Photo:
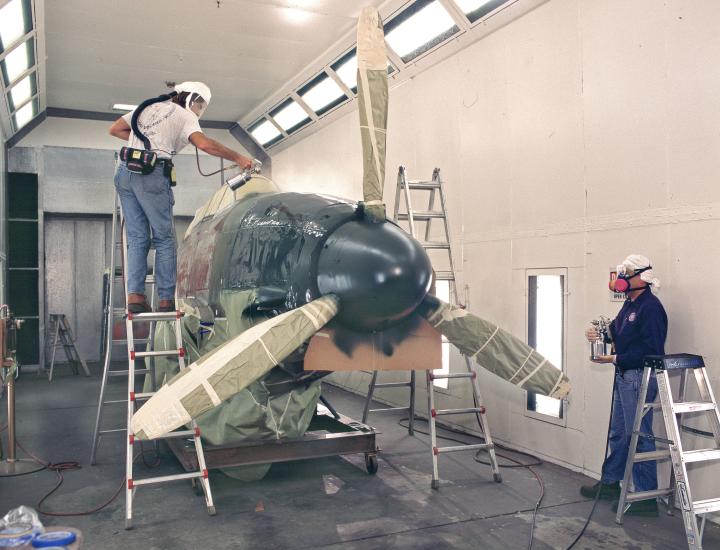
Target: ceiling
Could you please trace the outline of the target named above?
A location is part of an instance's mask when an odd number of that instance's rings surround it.
[[[49,107],[109,112],[113,103],[136,103],[166,91],[165,81],[201,80],[212,89],[213,98],[204,118],[209,120],[237,121],[282,86],[355,26],[358,15],[365,4],[379,6],[386,0],[219,0],[178,0],[172,1],[124,0],[120,2],[99,2],[95,0],[45,0],[45,64],[47,103]]]

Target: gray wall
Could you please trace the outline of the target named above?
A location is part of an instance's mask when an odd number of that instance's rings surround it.
[[[49,146],[15,147],[8,152],[10,171],[38,173],[39,197],[42,212],[40,237],[44,242],[44,287],[40,291],[45,320],[50,313],[65,313],[78,338],[80,351],[87,360],[99,360],[103,271],[109,263],[111,240],[111,215],[114,203],[113,175],[114,171],[114,154],[112,150]],[[220,185],[220,176],[205,178],[198,176],[194,154],[175,157],[180,180],[175,190],[176,231],[180,242],[192,215]],[[217,160],[206,157],[201,158],[203,169],[211,171],[219,167]]]
[[[5,139],[2,128],[0,126],[0,303],[5,303],[6,265],[6,240],[7,208],[6,199],[7,153],[5,145]]]

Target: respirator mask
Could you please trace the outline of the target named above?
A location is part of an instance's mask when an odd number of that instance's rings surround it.
[[[195,82],[187,81],[175,86],[175,91],[179,94],[186,92],[188,93],[187,97],[184,102],[183,107],[192,112],[200,119],[203,115],[211,99],[211,93],[208,86],[201,82]]]
[[[609,287],[611,291],[621,293],[628,293],[637,290],[641,290],[650,287],[651,283],[647,283],[643,286],[637,287],[632,287],[630,280],[653,268],[649,266],[637,270],[633,270],[623,265],[617,265],[617,277],[609,282]]]

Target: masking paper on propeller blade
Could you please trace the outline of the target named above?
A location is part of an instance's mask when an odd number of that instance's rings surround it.
[[[498,376],[526,390],[561,399],[570,392],[570,383],[565,374],[524,342],[491,322],[482,319],[459,307],[443,302],[432,296],[427,296],[419,310],[433,326],[464,354],[474,359],[480,366]]]
[[[381,221],[385,219],[385,205],[382,203],[385,171],[387,118],[388,106],[387,59],[382,21],[376,8],[367,7],[362,10],[358,23],[357,34],[357,52],[358,68],[357,77],[360,123],[363,158],[363,193],[366,206],[366,213],[371,217]]]
[[[320,329],[337,313],[338,303],[336,296],[328,295],[293,310],[267,320],[250,328],[204,356],[176,375],[139,409],[132,419],[132,430],[139,439],[152,439],[163,435],[183,425],[235,395],[268,372]]]

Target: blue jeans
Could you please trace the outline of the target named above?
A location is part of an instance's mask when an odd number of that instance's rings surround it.
[[[161,300],[171,300],[175,298],[176,275],[176,242],[173,221],[173,211],[174,199],[168,176],[164,176],[162,166],[158,166],[151,174],[143,175],[128,171],[125,165],[121,163],[115,176],[115,185],[121,202],[126,228],[128,252],[127,278],[128,282],[128,293],[145,294],[145,281],[147,273],[147,257],[150,247],[151,237],[156,250],[155,269],[155,277],[158,295]]]
[[[623,479],[627,460],[643,374],[643,369],[635,369],[616,373],[615,384],[614,401],[609,438],[610,454],[607,458],[603,471],[602,479],[603,483],[613,483]],[[634,464],[632,474],[635,491],[645,491],[657,489],[656,461],[647,461]],[[651,373],[646,399],[646,403],[651,403],[656,399],[658,390],[655,374]],[[644,416],[641,423],[640,432],[653,435],[652,426],[653,412],[651,408]],[[648,452],[656,449],[654,440],[640,437],[637,446],[637,452]]]

